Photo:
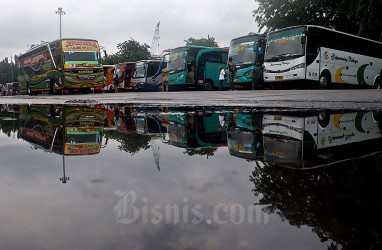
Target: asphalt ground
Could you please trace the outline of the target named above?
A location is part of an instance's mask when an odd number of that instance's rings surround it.
[[[362,109],[369,110],[382,109],[382,90],[376,89],[353,89],[323,90],[314,89],[310,90],[264,90],[242,91],[195,91],[173,92],[130,92],[108,93],[74,94],[76,95],[45,95],[29,96],[25,95],[15,96],[0,96],[0,104],[79,104],[84,105],[125,103],[132,104],[146,105],[193,106],[230,106],[284,108],[324,109],[358,110]]]

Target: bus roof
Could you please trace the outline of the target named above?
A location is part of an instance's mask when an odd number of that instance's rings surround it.
[[[94,41],[98,43],[98,41],[94,39],[80,38],[60,38],[62,39],[57,39],[52,41],[42,42],[42,43],[35,46],[27,50],[26,52],[22,53],[15,57],[19,57],[29,52],[42,47],[52,43],[64,40],[79,40],[90,41]]]
[[[260,36],[264,34],[262,33],[249,33],[249,34],[234,38],[230,41],[232,41],[248,37],[256,36]]]
[[[308,29],[312,27],[312,28],[316,28],[325,30],[342,34],[369,41],[374,42],[380,44],[382,44],[382,42],[381,42],[363,37],[340,31],[333,29],[321,26],[315,25],[299,25],[295,26],[292,26],[284,28],[274,31],[268,33],[268,35],[271,34],[276,33],[282,31],[304,27],[305,27]]]
[[[184,48],[193,48],[208,49],[226,50],[225,48],[217,47],[200,46],[196,45],[186,45],[184,46],[177,47],[171,50],[174,50]]]

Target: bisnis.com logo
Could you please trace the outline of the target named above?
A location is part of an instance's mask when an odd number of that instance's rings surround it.
[[[237,204],[218,204],[212,207],[208,213],[201,204],[190,204],[188,197],[183,197],[179,204],[173,204],[161,205],[157,204],[149,205],[146,197],[138,199],[136,192],[133,191],[125,192],[118,190],[113,193],[120,198],[114,208],[114,212],[116,213],[116,223],[125,224],[141,223],[145,224],[149,223],[154,224],[159,224],[163,223],[170,224],[174,224],[182,223],[186,224],[190,223],[195,224],[203,223],[212,224],[226,224],[230,223],[235,224],[241,224],[245,223],[252,224],[267,224],[269,221],[269,216],[261,210],[261,208],[252,204],[247,205]],[[205,214],[209,214],[208,218]]]

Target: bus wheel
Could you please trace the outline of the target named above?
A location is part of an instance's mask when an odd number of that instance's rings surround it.
[[[318,121],[319,125],[323,128],[325,128],[329,125],[330,119],[330,112],[327,110],[320,110],[318,114]]]
[[[374,86],[375,89],[382,89],[382,79],[380,75],[375,81]]]
[[[159,83],[158,86],[158,91],[160,92],[164,92],[163,85],[163,83]]]
[[[323,72],[320,77],[319,82],[319,88],[324,89],[328,89],[330,87],[331,81],[330,74],[326,72]]]
[[[161,84],[160,85],[160,90],[158,91],[164,92],[168,92],[168,83],[169,82],[165,81]]]
[[[50,94],[51,94],[55,95],[58,94],[58,84],[53,81],[51,81],[50,86]]]
[[[31,88],[29,84],[27,84],[27,91],[26,91],[29,96],[32,96],[33,94]]]
[[[213,82],[212,82],[209,80],[207,80],[204,84],[204,90],[207,91],[211,91],[213,88]]]

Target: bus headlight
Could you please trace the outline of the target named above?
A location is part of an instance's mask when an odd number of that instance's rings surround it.
[[[250,70],[248,71],[242,76],[247,77],[251,77],[252,75],[253,70]]]
[[[299,64],[289,69],[292,71],[292,70],[296,70],[301,68],[305,68],[305,63],[300,63],[302,64]]]
[[[176,79],[179,80],[183,78],[184,76],[184,74],[182,74],[178,76],[177,75]]]
[[[65,79],[70,82],[75,82],[78,80],[73,77],[69,76],[65,76]]]

